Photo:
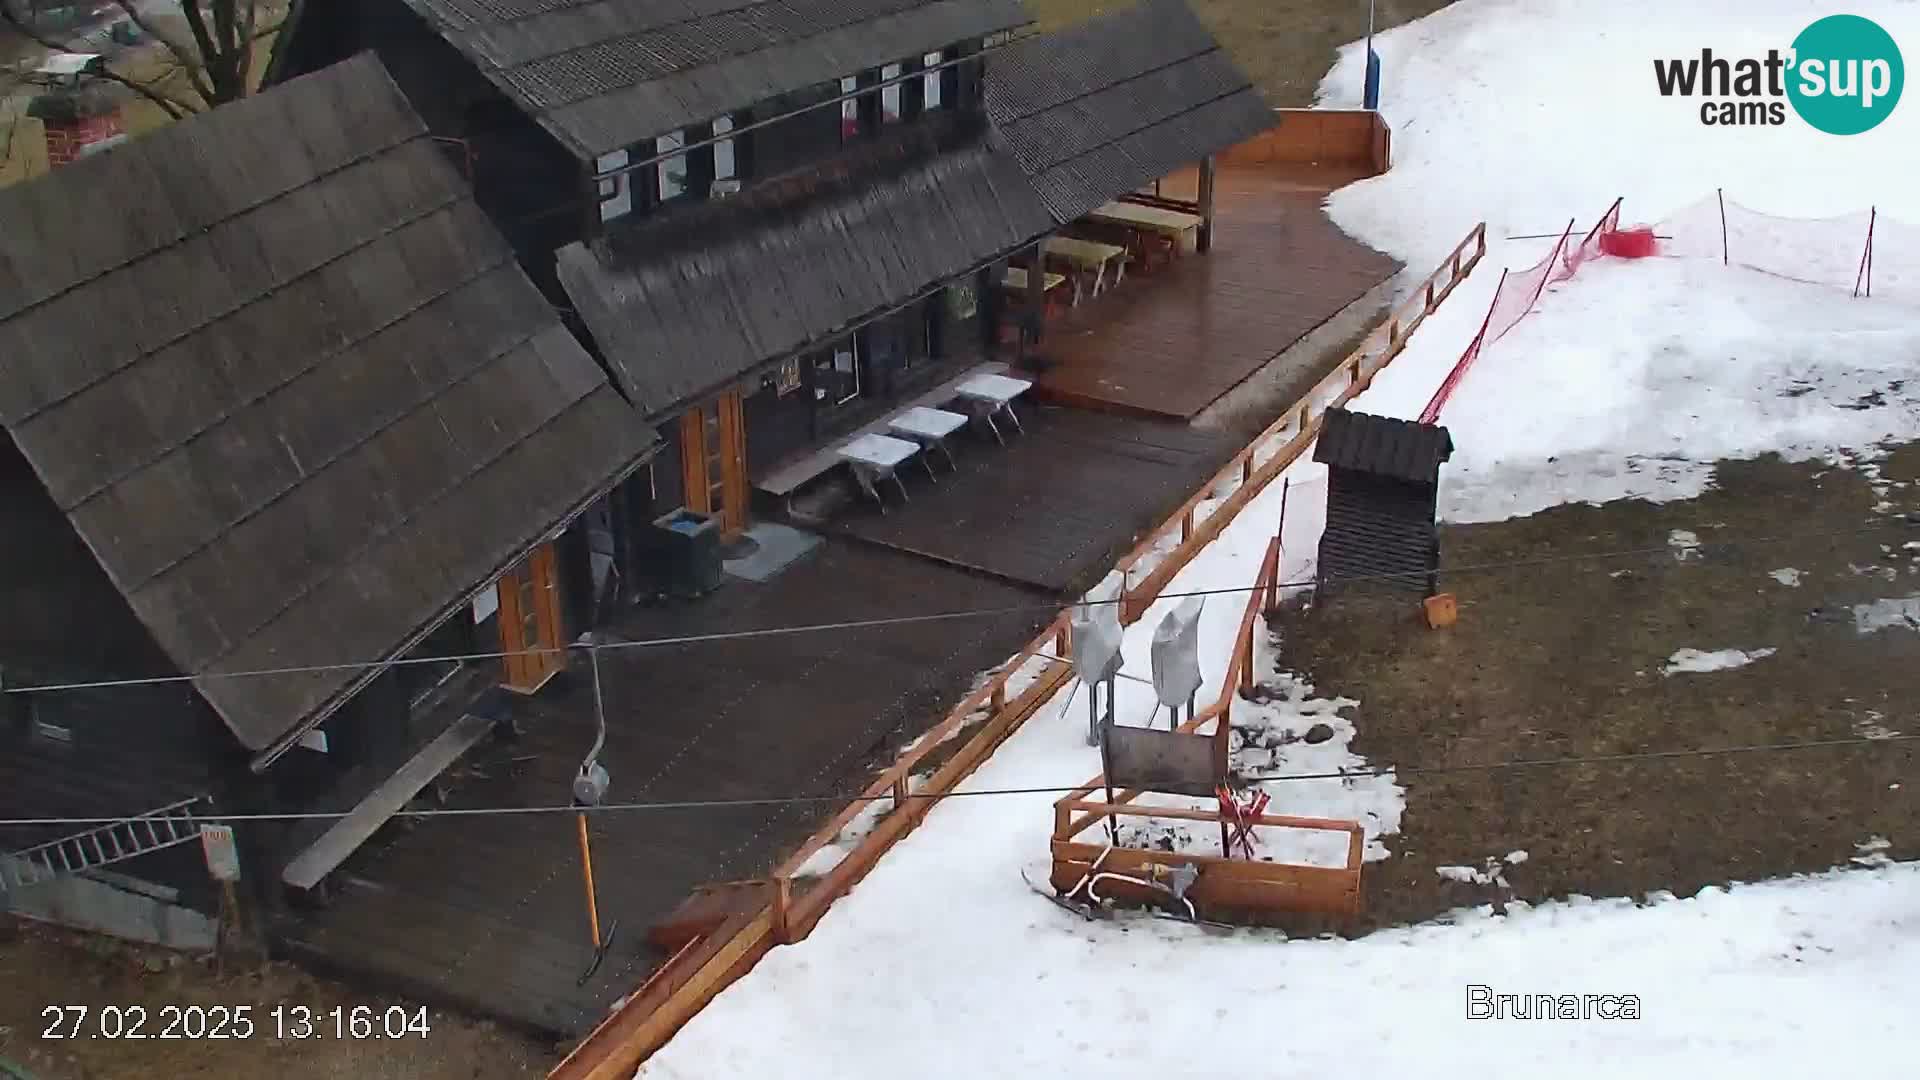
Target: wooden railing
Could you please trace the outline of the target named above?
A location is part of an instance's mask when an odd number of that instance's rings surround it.
[[[1199,491],[1118,564],[1129,582],[1122,604],[1122,620],[1129,624],[1141,617],[1176,574],[1246,506],[1312,444],[1326,408],[1340,406],[1366,389],[1373,377],[1403,351],[1412,332],[1434,312],[1482,259],[1486,251],[1484,222],[1476,225],[1452,251],[1360,344],[1290,409],[1236,455]],[[1222,487],[1238,484],[1230,496],[1207,511],[1202,506]],[[1157,549],[1177,532],[1179,545],[1156,561]],[[1262,461],[1258,455],[1271,443],[1284,439],[1284,446]]]
[[[625,1080],[688,1019],[776,944],[804,940],[833,902],[853,888],[891,848],[1072,676],[1070,614],[1064,611],[1014,657],[875,779],[862,794],[814,834],[770,876],[762,905],[736,914],[702,940],[682,950],[641,989],[623,1003],[549,1075],[556,1080]],[[1478,263],[1486,251],[1483,222],[1343,361],[1283,417],[1261,434],[1119,564],[1133,583],[1121,596],[1122,621],[1136,622],[1176,574],[1311,443],[1325,407],[1348,401],[1404,349],[1408,337]],[[1236,689],[1252,687],[1252,627],[1261,606],[1259,590],[1249,600],[1222,698],[1184,725],[1189,732],[1214,719],[1227,726]],[[887,805],[886,814],[840,861],[820,876],[801,877],[800,870],[876,800]],[[914,789],[913,784],[937,750],[976,724],[977,730]],[[1277,600],[1278,537],[1261,567],[1267,606]],[[1030,685],[1010,692],[1008,682],[1039,660],[1041,670]],[[1202,506],[1216,487],[1238,481],[1232,495],[1203,513]],[[1149,566],[1147,562],[1177,529],[1179,545]],[[1101,785],[1098,779],[1061,803],[1079,802]],[[1287,440],[1271,457],[1259,455],[1275,439]],[[1072,824],[1066,839],[1085,828],[1091,817]],[[1315,401],[1338,388],[1333,401],[1317,406]]]

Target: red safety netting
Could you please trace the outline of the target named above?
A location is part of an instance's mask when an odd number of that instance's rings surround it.
[[[1920,304],[1920,228],[1890,219],[1873,209],[1828,218],[1800,219],[1767,214],[1747,208],[1718,192],[1668,217],[1656,226],[1661,256],[1710,259],[1799,282],[1829,287],[1859,297],[1875,296]]]
[[[1605,235],[1617,230],[1621,202],[1617,199],[1588,232],[1576,241],[1573,235],[1574,223],[1570,222],[1549,254],[1533,266],[1518,272],[1508,271],[1504,273],[1481,329],[1456,363],[1419,417],[1421,423],[1433,423],[1474,360],[1485,349],[1503,336],[1536,306],[1547,285],[1570,279],[1584,264],[1601,255]]]
[[[1631,258],[1651,254],[1675,258],[1711,259],[1791,280],[1847,291],[1850,296],[1882,298],[1920,305],[1920,227],[1892,220],[1873,209],[1830,218],[1798,219],[1759,213],[1717,192],[1649,227],[1619,228],[1620,200],[1575,244],[1571,224],[1547,257],[1526,270],[1504,273],[1482,327],[1421,414],[1421,423],[1433,423],[1475,359],[1536,307],[1547,285],[1571,278],[1584,263],[1608,253]]]

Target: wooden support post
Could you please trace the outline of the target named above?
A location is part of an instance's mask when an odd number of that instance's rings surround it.
[[[1033,247],[1028,271],[1026,297],[1026,305],[1032,329],[1032,345],[1037,346],[1042,338],[1046,306],[1044,240]]]
[[[1006,694],[1005,679],[1000,679],[993,685],[989,697],[990,711],[993,715],[997,715],[1006,707]]]
[[[1190,505],[1182,514],[1180,537],[1183,544],[1189,541],[1192,535],[1194,521],[1192,509]]]
[[[772,917],[773,938],[776,944],[792,944],[789,913],[791,906],[791,878],[781,875],[774,878],[774,891]]]
[[[900,810],[906,803],[908,795],[908,783],[907,778],[904,774],[895,780],[892,786],[891,794],[894,812]]]
[[[1198,194],[1201,223],[1197,240],[1197,252],[1204,253],[1210,251],[1215,219],[1215,160],[1210,154],[1201,160],[1199,168],[1199,190]]]

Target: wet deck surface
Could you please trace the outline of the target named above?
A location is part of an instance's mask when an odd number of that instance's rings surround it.
[[[912,500],[903,502],[891,483],[880,490],[889,503],[884,514],[869,500],[842,514],[835,525],[850,535],[1059,594],[1085,588],[1210,477],[1242,444],[1238,439],[1177,424],[1022,404],[1023,434],[1001,420],[1008,441],[1004,447],[975,433],[956,441],[954,469],[936,452],[932,479],[916,460],[899,470]]]
[[[1055,365],[1040,377],[1039,390],[1055,402],[1149,417],[1189,421],[1294,343],[1398,271],[1398,262],[1348,237],[1327,218],[1320,205],[1328,192],[1356,178],[1352,171],[1223,166],[1217,175],[1215,239],[1210,253],[1180,257],[1155,275],[1135,275],[1077,307],[1050,326],[1041,353]],[[1164,189],[1169,197],[1192,198],[1192,173],[1169,182]]]
[[[348,863],[332,906],[286,929],[287,944],[315,965],[369,975],[398,989],[553,1032],[582,1034],[661,960],[644,943],[645,930],[700,884],[758,876],[866,783],[867,767],[938,718],[965,693],[976,673],[1003,660],[1054,614],[1043,599],[990,579],[870,546],[832,540],[767,584],[732,583],[696,605],[636,611],[617,630],[631,640],[979,608],[1041,607],[977,618],[602,652],[601,673],[610,733],[603,759],[613,777],[609,801],[638,802],[836,796],[803,805],[620,811],[593,819],[593,847],[602,923],[620,925],[604,968],[583,988],[574,984],[591,960],[575,819],[570,813],[419,820],[397,824]],[[565,804],[574,772],[594,738],[591,677],[581,661],[523,707],[527,731],[519,740],[482,746],[461,763],[464,775],[452,806]]]

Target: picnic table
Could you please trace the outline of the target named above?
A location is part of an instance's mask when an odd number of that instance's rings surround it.
[[[1004,289],[1018,293],[1025,291],[1028,285],[1027,272],[1023,267],[1009,266],[1003,270],[999,284]],[[1064,275],[1048,271],[1043,278],[1043,290],[1050,291],[1064,283],[1068,280]]]
[[[1017,413],[1012,409],[1012,402],[1030,389],[1033,384],[1029,381],[996,374],[982,374],[971,377],[956,386],[955,391],[974,417],[985,420],[997,440],[1004,444],[1004,440],[994,420],[996,414],[1005,412],[1018,430],[1024,430]]]
[[[1116,284],[1124,277],[1126,249],[1122,246],[1065,236],[1051,236],[1044,241],[1044,252],[1046,256],[1057,258],[1069,264],[1087,278],[1090,295],[1098,295],[1107,285],[1107,274],[1110,267],[1113,271],[1112,283]]]
[[[910,439],[921,445],[923,462],[931,479],[934,475],[931,463],[931,450],[937,447],[949,461],[950,469],[957,470],[957,465],[946,443],[947,439],[967,423],[966,415],[922,406],[916,406],[890,418],[887,423],[890,432]]]
[[[897,475],[897,467],[920,451],[916,443],[884,435],[868,433],[836,448],[835,455],[850,467],[863,490],[885,510],[885,504],[878,491],[877,484],[889,478],[894,480],[906,502],[910,500],[903,483]]]
[[[1142,269],[1149,271],[1169,260],[1177,252],[1191,251],[1196,247],[1201,218],[1196,215],[1145,204],[1117,200],[1108,203],[1086,216],[1088,220],[1100,224],[1125,228],[1135,239],[1129,244],[1134,248]]]
[[[1090,219],[1180,239],[1199,228],[1202,222],[1199,216],[1154,206],[1124,201],[1112,201],[1087,215]]]

